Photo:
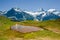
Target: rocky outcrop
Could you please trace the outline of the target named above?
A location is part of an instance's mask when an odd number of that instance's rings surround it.
[[[14,30],[18,31],[22,33],[24,33],[36,31],[42,30],[42,28],[30,26],[26,26],[18,25],[17,24],[13,26],[12,25],[11,29]]]

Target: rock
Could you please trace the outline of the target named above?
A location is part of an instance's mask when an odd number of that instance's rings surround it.
[[[11,29],[14,30],[18,31],[22,33],[24,33],[36,31],[42,30],[42,28],[30,26],[26,26],[18,25],[17,24],[13,26],[12,25]]]

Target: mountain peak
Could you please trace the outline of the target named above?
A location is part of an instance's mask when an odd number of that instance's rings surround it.
[[[55,9],[49,9],[48,12],[55,12],[57,10]]]
[[[17,7],[11,9],[15,10],[13,11],[19,11],[19,12],[23,11],[19,8],[15,8]]]
[[[43,10],[45,9],[41,8],[37,10],[40,12],[45,11]]]

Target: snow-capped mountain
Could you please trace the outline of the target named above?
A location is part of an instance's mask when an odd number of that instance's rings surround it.
[[[31,11],[33,12],[29,11],[23,11],[29,14],[34,16],[34,17],[44,12],[45,11],[41,8],[37,11],[35,12]]]
[[[13,8],[9,10],[5,15],[9,18],[11,18],[13,20],[23,21],[24,20],[33,20],[35,18],[33,16],[28,14],[28,13],[25,12],[20,10],[21,9],[15,8]]]
[[[55,9],[49,9],[48,12],[54,12],[58,10]]]
[[[50,9],[47,11],[56,15],[60,16],[60,11],[58,11],[55,9]]]
[[[5,16],[3,15],[7,12],[3,11],[0,11],[0,16]]]
[[[4,14],[4,12],[0,11],[0,15]]]
[[[34,20],[38,21],[49,20],[56,19],[60,18],[60,11],[59,11],[55,9],[50,9],[46,11],[45,10],[41,8],[37,11],[33,12],[34,11],[30,12],[32,11],[24,11],[19,8],[12,8],[9,10],[4,14],[2,14],[9,18],[13,20],[21,21],[28,20]]]
[[[59,16],[60,15],[60,12],[55,9],[49,9],[48,11],[43,11],[43,12],[40,12],[41,14],[37,16],[37,19],[41,20],[42,21],[42,20],[52,20],[52,19],[57,19],[60,18],[60,16]],[[58,15],[59,14],[59,15]]]

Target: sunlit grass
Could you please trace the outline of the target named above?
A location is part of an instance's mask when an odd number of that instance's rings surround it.
[[[50,27],[51,28],[56,28],[60,30],[60,21],[53,20],[43,21],[27,21],[17,22],[11,21],[11,20],[1,16],[0,19],[0,40],[4,40],[4,39],[8,40],[7,39],[8,37],[12,37],[25,38],[29,38],[42,37],[48,37],[46,36],[53,38],[60,38],[60,34],[55,33],[49,30],[46,30],[44,28]],[[25,33],[21,33],[10,29],[11,26],[16,25],[14,24],[18,24],[28,26],[33,26],[40,27],[44,29],[44,30],[36,31],[38,32]],[[3,19],[4,19],[4,20],[3,21]],[[7,37],[7,38],[6,38],[6,37]]]

